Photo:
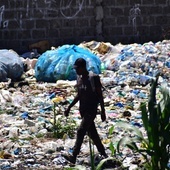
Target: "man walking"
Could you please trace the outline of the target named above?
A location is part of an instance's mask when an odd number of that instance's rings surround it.
[[[77,86],[78,92],[71,104],[68,107],[64,112],[65,116],[68,116],[71,108],[72,107],[79,101],[79,109],[82,120],[79,127],[77,131],[77,135],[75,144],[73,148],[73,152],[72,155],[63,155],[65,159],[74,164],[75,164],[77,155],[79,154],[84,137],[87,133],[89,137],[93,140],[93,142],[96,146],[99,152],[104,158],[108,157],[105,151],[105,149],[101,141],[96,129],[94,121],[95,117],[96,117],[98,104],[100,104],[101,110],[101,117],[102,121],[106,121],[106,116],[104,107],[104,103],[102,91],[102,86],[100,81],[100,77],[96,74],[92,74],[87,70],[86,66],[86,62],[83,58],[79,58],[75,61],[74,66],[75,71],[76,69],[77,77]]]

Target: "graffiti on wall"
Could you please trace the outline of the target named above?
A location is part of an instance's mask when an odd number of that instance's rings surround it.
[[[5,18],[3,17],[5,9],[5,6],[4,5],[0,7],[0,27],[3,28],[7,28],[8,26],[8,21],[3,19]]]
[[[170,0],[166,0],[166,5],[170,6],[168,5],[170,5]]]
[[[80,11],[82,11],[83,6],[85,2],[84,1],[86,0],[76,0],[76,8],[71,12],[70,9],[74,0],[61,0],[60,3],[60,12],[62,15],[64,17],[70,19],[68,18],[73,18],[77,16]],[[70,11],[71,13],[69,14]],[[69,9],[69,12],[68,11]]]
[[[20,29],[22,29],[22,24],[23,16],[25,15],[26,18],[28,18],[32,19],[37,16],[33,16],[38,12],[40,15],[41,13],[41,18],[49,17],[50,16],[54,17],[54,18],[59,16],[60,13],[64,18],[69,19],[76,17],[81,12],[83,8],[85,9],[87,5],[91,5],[91,0],[60,0],[60,3],[59,0],[45,0],[41,1],[35,0],[25,0],[20,2],[20,8],[15,7],[14,12],[16,9],[16,13],[14,18],[13,19],[17,24]],[[5,21],[4,15],[5,11],[5,5],[1,4],[0,9],[0,28],[8,28],[8,23],[9,21],[7,17]],[[17,0],[8,0],[9,9],[11,6],[11,4],[15,4],[19,3],[19,1]],[[26,10],[26,15],[25,13]]]
[[[139,7],[139,4],[136,4],[133,6],[134,7],[130,9],[129,14],[129,22],[132,23],[133,30],[133,34],[136,35],[138,35],[137,24],[137,17],[138,19],[141,15],[141,11]]]

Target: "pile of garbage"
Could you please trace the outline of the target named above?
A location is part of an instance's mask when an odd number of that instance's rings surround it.
[[[7,81],[7,77],[8,78],[15,80],[15,81],[19,79],[23,73],[24,69],[23,63],[21,59],[18,54],[14,51],[13,50],[9,50],[3,49],[5,50],[0,50],[0,81]]]
[[[4,170],[9,169],[60,169],[69,168],[70,164],[60,155],[64,152],[71,152],[75,140],[75,136],[76,129],[80,122],[80,117],[77,104],[72,108],[69,118],[63,117],[63,112],[68,105],[73,99],[76,92],[74,87],[76,83],[75,76],[72,80],[66,79],[58,79],[54,82],[42,81],[38,81],[36,77],[36,69],[41,58],[43,58],[42,67],[44,63],[48,66],[50,57],[46,59],[41,56],[48,54],[56,55],[58,48],[44,52],[39,58],[24,58],[20,56],[24,66],[27,66],[23,71],[19,81],[13,81],[12,77],[7,77],[7,80],[0,83],[0,100],[1,104],[0,109],[0,169]],[[114,126],[118,120],[125,121],[141,130],[145,134],[141,118],[141,112],[139,107],[141,102],[147,102],[150,88],[150,82],[159,71],[160,74],[159,83],[166,82],[169,86],[170,52],[170,41],[166,40],[156,43],[150,42],[143,44],[131,44],[125,45],[121,44],[113,45],[109,43],[99,42],[94,41],[81,43],[76,48],[81,47],[99,59],[95,60],[98,61],[96,69],[98,69],[102,83],[105,88],[103,92],[107,118],[107,122],[101,122],[100,115],[97,115],[96,120],[97,129],[108,154],[112,155],[110,148],[110,142],[116,148],[118,142],[125,134],[121,129]],[[144,160],[137,154],[135,154],[125,147],[121,154],[115,153],[116,159],[122,161],[122,166],[128,168],[129,170],[138,169]],[[76,164],[91,170],[90,157],[89,140],[87,136],[83,143],[80,154],[77,159]],[[111,137],[109,135],[109,128],[114,127],[114,131]],[[119,167],[112,164],[109,168],[118,169]],[[97,150],[94,146],[94,153],[97,154]],[[58,128],[54,129],[54,121]]]
[[[91,51],[99,56],[101,60],[103,65],[103,69],[112,70],[117,75],[113,77],[110,79],[118,84],[125,83],[130,83],[144,84],[144,85],[148,83],[150,79],[156,75],[159,71],[161,74],[163,79],[168,80],[169,80],[170,58],[169,60],[170,52],[170,41],[168,40],[163,40],[165,41],[155,43],[151,42],[150,42],[143,44],[131,44],[125,45],[119,44],[115,46],[109,43],[105,43],[105,44],[99,42],[97,43],[93,42],[82,43],[81,46],[83,46],[91,50]]]

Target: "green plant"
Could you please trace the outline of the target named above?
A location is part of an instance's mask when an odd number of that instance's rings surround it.
[[[115,155],[116,154],[116,150],[112,141],[111,141],[109,145],[109,148],[111,152],[111,156]],[[109,136],[107,137],[111,137],[113,133],[114,129],[114,126],[111,126],[109,129]]]
[[[148,103],[148,107],[149,117],[147,114],[146,104],[143,103],[141,104],[142,116],[143,123],[148,136],[150,153],[152,166],[155,169],[162,169],[160,170],[168,169],[167,166],[168,162],[170,158],[170,149],[169,151],[170,138],[167,136],[170,136],[170,93],[169,88],[165,84],[161,86],[160,87],[160,91],[162,95],[162,96],[161,100],[157,102],[156,97],[156,89],[158,80],[158,76],[155,81],[153,81],[150,94],[150,98]]]
[[[96,166],[95,161],[94,146],[94,145],[90,137],[89,136],[89,141],[90,155],[90,159],[91,165],[90,163],[91,169],[92,170],[100,170],[104,169],[105,166],[114,167],[118,170],[125,170],[125,168],[123,167],[121,162],[115,158],[114,157],[110,157],[103,159],[101,159],[99,163]],[[86,167],[82,165],[77,165],[79,166],[64,168],[64,170],[83,170],[83,169],[85,170],[86,168]],[[114,128],[115,127],[111,127],[111,130],[110,128],[109,133],[112,133]],[[114,151],[116,150],[114,149],[113,149]]]
[[[94,156],[94,145],[92,145],[92,142],[90,138],[89,137],[89,142],[90,152],[91,166],[91,170],[95,170]]]
[[[159,101],[157,98],[156,91],[158,84],[158,76],[157,75],[156,79],[153,80],[152,85],[150,90],[150,94],[148,102],[148,107],[146,103],[141,103],[142,119],[143,123],[146,133],[146,138],[145,138],[140,130],[133,126],[128,124],[127,122],[120,122],[115,125],[121,127],[125,128],[131,132],[131,136],[126,136],[120,139],[117,146],[118,152],[120,152],[120,145],[124,145],[130,148],[131,150],[140,154],[144,157],[146,161],[147,169],[156,170],[164,170],[168,169],[167,165],[170,158],[170,147],[169,149],[170,141],[170,137],[169,139],[170,133],[170,91],[167,85],[163,85],[163,84],[160,86],[161,98]]]
[[[76,121],[75,120],[70,118],[66,118],[63,116],[59,117],[56,121],[55,126],[54,124],[54,129],[55,137],[58,138],[63,138],[66,134],[71,138],[73,138],[75,134],[75,131],[77,127]]]
[[[0,109],[0,114],[3,114],[4,112],[4,111],[1,107]]]
[[[17,137],[13,137],[9,139],[13,142],[16,142],[20,139]]]
[[[67,135],[71,138],[73,138],[75,133],[75,131],[77,127],[76,121],[74,120],[75,119],[67,118],[61,114],[61,111],[60,106],[62,103],[62,98],[60,97],[61,98],[57,97],[59,98],[54,98],[53,101],[54,104],[53,109],[53,120],[54,118],[53,125],[53,129],[54,137],[57,138],[64,138],[66,134]],[[58,107],[58,110],[55,108]]]
[[[113,168],[112,169],[114,168],[116,170],[125,170],[125,168],[123,167],[121,162],[115,158],[113,157],[107,157],[109,158],[102,159],[97,166],[95,170],[100,170],[105,169],[102,167],[106,166],[104,165],[110,162],[111,165],[109,165]]]
[[[121,170],[123,170],[124,169],[120,161],[113,157],[112,156],[115,155],[115,151],[116,151],[112,142],[111,141],[109,147],[111,151],[111,156],[111,157],[106,158],[101,160],[100,161],[96,166],[95,163],[94,148],[94,146],[90,138],[89,139],[90,152],[91,166],[91,170],[102,170],[105,166],[109,166],[109,168],[112,167],[112,168],[114,167],[121,168]],[[111,134],[112,134],[114,130],[114,126],[112,126],[109,130],[109,136],[111,136]]]
[[[86,167],[79,165],[74,166],[76,167],[72,167],[64,168],[64,170],[86,170]]]
[[[37,134],[36,135],[37,138],[41,138],[44,137],[44,134],[39,133]]]

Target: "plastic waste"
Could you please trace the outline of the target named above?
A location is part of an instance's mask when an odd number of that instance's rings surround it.
[[[14,151],[15,156],[16,155],[19,155],[20,151],[21,153],[21,148],[16,148]]]
[[[11,127],[9,130],[9,136],[8,134],[9,138],[15,138],[19,136],[19,128],[17,127]]]
[[[104,74],[104,72],[106,68],[105,69],[105,65],[102,61],[100,69],[102,74],[103,72]]]
[[[38,133],[38,134],[43,135],[47,134],[47,129],[41,129]]]
[[[41,55],[37,52],[37,49],[32,49],[32,51],[30,52],[28,52],[21,54],[21,58],[22,57],[26,59],[27,58],[31,59],[36,58],[37,58]]]
[[[51,99],[55,97],[56,95],[56,93],[54,91],[49,97],[49,99]]]
[[[157,53],[158,51],[159,50],[155,47],[154,46],[152,43],[146,43],[144,44],[145,50],[149,53]]]
[[[35,128],[35,123],[34,122],[27,119],[25,119],[24,124],[27,124],[29,128],[30,127],[34,127]],[[35,129],[35,130],[36,130],[37,129]]]
[[[131,121],[131,124],[138,127],[142,127],[142,125],[141,124],[137,122]]]
[[[164,64],[169,68],[170,68],[170,61],[168,61]]]
[[[87,69],[92,71],[97,74],[101,73],[100,68],[101,61],[100,61],[99,57],[92,53],[88,50],[75,45],[64,45],[59,48],[54,50],[49,50],[44,53],[39,57],[37,62],[35,66],[35,76],[38,82],[39,81],[51,82],[55,82],[58,80],[76,80],[76,73],[73,67],[75,60],[80,57],[84,58],[87,62]]]
[[[140,84],[145,85],[149,83],[151,81],[152,77],[145,75],[139,75],[138,78]]]
[[[4,165],[0,166],[1,168],[1,170],[8,170],[12,168],[10,164],[6,164],[8,165]]]
[[[140,92],[138,95],[139,97],[145,99],[143,98],[147,98],[147,94],[143,92]]]
[[[21,114],[21,118],[23,119],[27,119],[29,117],[28,112],[25,112]]]
[[[167,165],[168,168],[170,168],[170,161]]]
[[[0,98],[1,102],[0,111],[0,169],[53,169],[59,169],[66,168],[70,165],[60,155],[64,152],[71,153],[75,142],[75,138],[69,138],[66,133],[61,139],[54,138],[53,127],[53,105],[52,101],[53,97],[57,97],[62,94],[69,102],[73,101],[76,91],[75,86],[77,81],[59,80],[54,83],[28,81],[29,85],[18,86],[15,88],[9,86],[10,82],[0,84]],[[105,54],[100,55],[98,51],[97,52],[100,56],[101,62],[105,64],[105,70],[103,74],[100,74],[102,84],[104,85],[108,93],[104,92],[104,99],[107,122],[101,122],[101,117],[97,114],[95,121],[103,143],[106,147],[106,151],[110,157],[111,153],[110,148],[111,141],[116,149],[118,140],[125,135],[132,135],[127,133],[126,128],[124,133],[121,128],[114,126],[117,121],[126,121],[130,124],[140,129],[144,136],[146,133],[143,127],[142,116],[140,109],[140,103],[148,100],[148,92],[150,88],[150,82],[158,69],[161,73],[159,80],[160,83],[169,82],[170,78],[169,74],[169,61],[170,41],[156,43],[147,43],[147,47],[152,46],[159,49],[151,52],[142,45],[133,44],[131,45],[118,45],[114,47],[109,46],[109,51]],[[115,155],[117,160],[121,157],[122,162],[125,167],[132,169],[140,169],[144,160],[142,159],[134,164],[134,159],[142,157],[136,153],[134,154],[126,147],[121,147],[121,153]],[[90,170],[89,159],[90,161],[89,150],[89,143],[88,136],[86,136],[77,160],[77,163]],[[70,111],[69,117],[63,120],[64,128],[68,128],[69,118],[77,123],[81,122],[78,102]],[[61,113],[57,112],[57,119],[63,116],[63,112],[65,105],[61,105]],[[92,61],[88,59],[90,69],[95,69]],[[158,100],[162,99],[159,93],[160,88],[157,88],[157,94]],[[123,60],[117,59],[120,53],[125,56]],[[69,56],[68,57],[74,64],[74,56]],[[3,150],[10,154],[4,156]],[[32,80],[32,76],[28,75],[28,79]],[[95,146],[93,152],[98,153]],[[61,66],[67,63],[61,62]],[[75,70],[69,68],[70,72]],[[66,76],[64,74],[57,76]],[[47,65],[51,62],[47,62]]]
[[[119,102],[117,103],[116,103],[113,105],[120,107],[121,108],[125,106],[121,103]]]
[[[8,81],[8,77],[9,78],[13,80],[19,80],[24,71],[24,66],[23,62],[19,56],[16,52],[12,50],[8,50],[4,49],[5,50],[0,50],[0,81]]]
[[[132,90],[132,94],[133,93],[136,95],[140,93],[140,90]]]
[[[25,95],[21,92],[14,92],[12,95],[12,101],[13,105],[17,107],[21,107],[23,102],[25,101]]]
[[[62,164],[62,165],[66,164],[66,161],[64,157],[60,156],[56,157],[58,158],[53,159],[53,161],[52,162],[56,164]]]

